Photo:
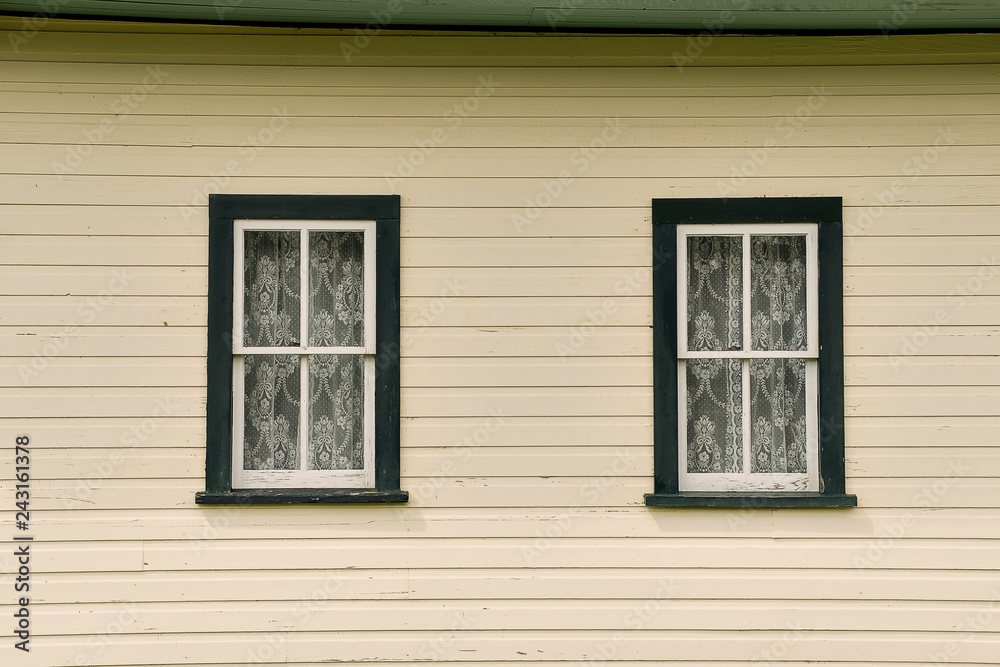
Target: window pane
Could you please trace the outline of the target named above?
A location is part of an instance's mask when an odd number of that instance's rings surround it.
[[[311,232],[309,240],[310,249],[309,341],[310,346],[364,346],[364,341],[363,232]]]
[[[743,471],[742,384],[742,362],[738,359],[688,359],[686,363],[687,421],[687,470],[691,473],[737,473]]]
[[[752,359],[750,365],[751,397],[750,401],[751,447],[751,473],[803,473],[807,471],[806,453],[805,359]]]
[[[244,274],[244,325],[243,344],[247,346],[266,346],[273,347],[296,346],[300,344],[300,253],[298,232],[260,231],[246,231],[244,238],[245,249]]]
[[[751,329],[752,349],[756,351],[799,351],[807,349],[806,321],[806,242],[804,236],[751,236]]]
[[[742,350],[743,323],[742,276],[742,238],[729,236],[688,236],[687,296],[688,350]]]
[[[364,357],[360,354],[314,355],[309,357],[309,469],[332,470],[360,470],[364,468]]]
[[[244,470],[293,470],[299,468],[300,378],[300,357],[296,355],[271,355],[264,354],[244,356]]]

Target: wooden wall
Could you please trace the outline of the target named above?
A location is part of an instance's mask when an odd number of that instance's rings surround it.
[[[260,29],[48,21],[31,35],[21,19],[4,19],[0,48],[0,420],[9,481],[16,433],[32,438],[32,652],[0,647],[5,665],[195,665],[447,662],[454,665],[583,663],[732,665],[771,660],[790,664],[995,663],[1000,652],[1000,261],[1000,40],[996,36],[820,37],[505,35]],[[402,480],[412,499],[406,507],[206,507],[193,504],[204,475],[207,193],[401,194],[402,198]],[[647,509],[641,495],[652,490],[651,199],[660,197],[842,196],[845,200],[847,491],[859,495],[857,510]],[[12,547],[4,550],[2,613],[14,611]],[[13,492],[3,482],[3,511],[11,534]]]

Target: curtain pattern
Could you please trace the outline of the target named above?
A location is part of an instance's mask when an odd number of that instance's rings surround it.
[[[313,346],[364,346],[363,232],[311,232],[309,242],[309,344]]]
[[[245,385],[243,457],[245,470],[294,470],[300,467],[299,427],[301,398],[300,393],[300,356],[294,355],[255,354],[244,357],[244,381]]]
[[[752,349],[759,351],[803,351],[807,347],[806,322],[805,238],[801,236],[751,236],[751,331]]]
[[[742,311],[743,307],[742,292],[743,270],[741,237],[714,236],[692,236],[688,238],[687,305],[688,327],[688,349],[709,351],[738,350],[742,348]]]
[[[738,359],[687,359],[686,364],[687,402],[687,472],[706,473],[738,473],[743,471],[742,380],[742,361]]]
[[[359,354],[345,355],[314,355],[309,358],[309,426],[310,438],[309,469],[326,470],[359,470],[364,468],[363,426],[364,422],[364,357]]]
[[[244,358],[244,468],[248,470],[359,470],[364,468],[364,354],[310,355],[305,360],[308,376],[308,441],[306,462],[300,460],[299,424],[303,413],[300,393],[301,355],[248,354]],[[246,231],[245,235],[244,304],[244,344],[250,346],[296,346],[300,344],[299,320],[303,288],[300,278],[300,232]],[[308,273],[308,345],[321,347],[364,346],[363,232],[309,232]]]
[[[751,382],[750,411],[751,473],[806,473],[805,359],[750,359],[750,378]]]
[[[806,473],[805,359],[686,359],[687,394],[687,471],[701,473],[738,473],[744,471],[742,419],[745,399],[750,407],[750,473]],[[803,351],[807,349],[805,237],[750,235],[749,297],[743,295],[742,238],[731,236],[688,236],[687,294],[688,344],[689,351],[727,351],[743,349],[743,326],[750,326],[751,348],[756,351]],[[742,372],[749,370],[750,397],[742,396]],[[743,323],[743,298],[750,298],[750,323]]]
[[[246,231],[244,237],[245,251],[244,260],[244,324],[243,344],[247,346],[274,347],[297,346],[300,340],[300,253],[298,232],[260,231]]]
[[[751,337],[753,350],[803,351],[807,348],[805,238],[801,236],[751,236]],[[750,361],[751,473],[806,473],[805,359],[761,359]]]

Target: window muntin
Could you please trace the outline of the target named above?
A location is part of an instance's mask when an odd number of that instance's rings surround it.
[[[234,225],[233,418],[232,488],[370,488],[374,486],[375,316],[375,221],[235,220]]]
[[[819,488],[817,426],[817,294],[816,253],[817,229],[815,224],[753,225],[685,225],[677,225],[677,322],[686,324],[678,327],[678,449],[679,491],[788,491],[817,492]]]

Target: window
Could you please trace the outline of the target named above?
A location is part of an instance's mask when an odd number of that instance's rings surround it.
[[[399,198],[395,196],[323,196],[213,195],[209,201],[209,284],[206,491],[195,496],[198,503],[405,502],[408,495],[399,488]]]
[[[845,493],[844,440],[842,274],[842,204],[840,198],[664,199],[653,201],[654,407],[654,493],[646,495],[647,505],[693,506],[855,506],[857,497]]]

